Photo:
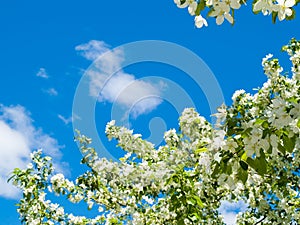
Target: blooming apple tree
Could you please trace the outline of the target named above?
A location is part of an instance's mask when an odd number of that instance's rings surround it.
[[[292,64],[291,74],[285,73],[277,60],[270,55],[263,59],[262,64],[268,79],[255,94],[249,94],[242,90],[236,91],[232,98],[233,102],[231,106],[222,105],[215,115],[217,122],[213,125],[191,108],[185,109],[179,119],[179,131],[172,129],[166,132],[164,138],[166,144],[155,149],[153,144],[146,141],[126,128],[115,126],[114,120],[106,125],[107,138],[118,140],[118,145],[128,153],[117,162],[98,157],[94,148],[90,147],[91,139],[79,133],[76,139],[81,147],[83,157],[81,162],[89,167],[88,171],[81,175],[74,181],[69,180],[62,174],[55,174],[50,158],[37,151],[32,154],[32,161],[25,170],[15,169],[11,181],[23,191],[23,196],[18,205],[18,211],[23,224],[143,224],[147,225],[168,224],[224,224],[218,210],[222,201],[244,201],[249,209],[238,215],[237,224],[299,224],[300,218],[300,172],[300,42],[292,39],[289,45],[282,47],[290,56]],[[86,202],[88,210],[96,206],[99,212],[94,219],[66,212],[62,206],[46,199],[51,192],[67,199],[73,203]]]
[[[200,28],[204,26],[208,26],[207,20],[203,17],[203,13],[207,13],[207,17],[211,17],[216,18],[216,22],[219,26],[224,22],[225,18],[229,23],[234,24],[234,17],[235,11],[239,9],[242,5],[246,5],[247,1],[245,0],[173,0],[179,8],[188,8],[188,11],[191,16],[194,16],[195,24],[196,27]],[[252,5],[252,9],[255,14],[261,13],[266,16],[271,14],[274,24],[277,18],[281,21],[285,19],[290,20],[294,19],[296,13],[294,8],[300,1],[300,0],[253,0]]]

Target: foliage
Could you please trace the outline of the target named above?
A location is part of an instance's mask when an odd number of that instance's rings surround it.
[[[248,206],[247,212],[238,215],[238,224],[297,224],[300,219],[299,178],[300,154],[300,43],[293,38],[289,44],[282,49],[289,54],[292,65],[292,76],[282,75],[283,70],[278,61],[270,55],[263,59],[262,64],[268,79],[258,91],[252,95],[242,90],[236,91],[232,98],[233,102],[231,106],[222,105],[214,116],[218,119],[214,126],[192,108],[185,109],[179,120],[180,129],[177,133],[173,128],[166,132],[164,137],[166,144],[155,149],[151,143],[143,140],[140,136],[125,128],[116,126],[113,120],[106,125],[107,138],[117,140],[119,146],[128,152],[119,162],[114,162],[98,157],[94,149],[90,146],[92,140],[78,133],[77,140],[80,144],[83,155],[82,163],[86,164],[90,169],[77,178],[75,182],[67,180],[62,173],[54,175],[50,157],[42,157],[42,152],[38,151],[32,154],[32,163],[25,170],[15,169],[11,181],[23,191],[23,197],[18,205],[18,211],[24,224],[175,224],[224,224],[218,210],[221,200],[233,201],[244,200]],[[88,208],[97,207],[100,215],[93,219],[66,213],[62,207],[45,199],[49,192],[64,196],[74,204],[85,200]]]
[[[179,8],[188,8],[188,11],[191,16],[195,16],[195,23],[196,27],[200,28],[204,26],[208,26],[206,19],[202,17],[201,13],[207,12],[207,17],[212,17],[216,18],[216,24],[221,25],[224,21],[225,18],[229,23],[234,24],[234,17],[235,11],[239,9],[242,5],[246,5],[247,1],[245,0],[173,0]],[[287,20],[291,20],[295,18],[296,11],[295,13],[294,7],[300,2],[300,0],[253,0],[252,5],[252,9],[255,14],[261,13],[266,16],[271,14],[273,23],[275,23],[277,18],[281,21],[286,19]]]

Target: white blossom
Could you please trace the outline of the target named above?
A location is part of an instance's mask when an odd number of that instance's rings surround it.
[[[276,11],[278,11],[278,17],[280,21],[284,20],[286,17],[287,16],[291,16],[293,12],[292,13],[291,6],[292,8],[295,4],[296,3],[295,0],[277,0],[278,5],[277,6]]]
[[[208,24],[205,18],[204,18],[200,15],[199,15],[195,17],[195,26],[198,28],[202,28],[203,26],[203,25],[207,27],[208,25]]]

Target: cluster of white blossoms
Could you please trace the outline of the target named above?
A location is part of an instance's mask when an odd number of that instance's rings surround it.
[[[200,14],[207,10],[207,16],[210,17],[216,18],[216,24],[221,25],[224,21],[225,18],[229,23],[234,24],[234,16],[235,10],[239,9],[243,4],[246,5],[246,1],[242,0],[174,0],[175,4],[180,8],[187,8],[190,15],[195,17],[195,25],[198,29],[204,26],[208,26],[207,20]],[[272,15],[273,22],[275,22],[277,17],[281,21],[285,19],[293,19],[295,15],[294,8],[299,2],[299,0],[254,0],[252,3],[252,9],[255,14],[262,12],[264,16],[273,14]]]
[[[224,224],[223,219],[218,210],[222,201],[244,201],[249,208],[238,216],[237,224],[298,224],[300,216],[300,90],[299,68],[300,64],[300,42],[293,39],[284,49],[289,55],[293,65],[291,76],[282,75],[283,68],[279,64],[278,60],[269,55],[262,61],[264,71],[268,78],[267,82],[253,95],[240,90],[233,94],[231,106],[222,105],[214,116],[218,118],[214,126],[192,108],[185,109],[179,119],[180,130],[171,129],[165,133],[165,144],[156,149],[152,143],[146,141],[126,128],[115,126],[114,120],[106,125],[106,134],[109,139],[116,138],[120,147],[127,151],[126,155],[117,162],[98,157],[94,149],[90,146],[92,140],[78,133],[77,140],[80,144],[83,155],[82,163],[86,164],[90,169],[73,182],[65,178],[63,174],[54,174],[50,157],[42,157],[42,152],[38,151],[32,154],[32,162],[25,170],[15,169],[12,179],[13,183],[23,190],[23,196],[17,208],[23,224],[126,224],[145,225]],[[85,201],[88,209],[97,207],[99,214],[94,218],[87,218],[82,215],[76,216],[66,210],[60,205],[45,199],[53,193],[62,196],[74,203]],[[189,6],[191,11],[194,7],[190,1],[184,6]]]

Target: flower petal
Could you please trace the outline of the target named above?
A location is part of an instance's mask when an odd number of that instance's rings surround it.
[[[234,21],[232,16],[230,15],[232,14],[226,13],[224,15],[228,22],[231,22],[229,23],[233,24],[233,20]]]
[[[224,21],[224,16],[222,15],[218,15],[216,19],[216,21],[217,25],[221,25]]]
[[[291,8],[289,7],[293,7],[295,4],[295,0],[286,0],[285,2],[285,6]]]

